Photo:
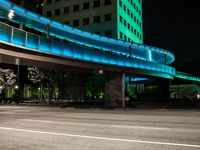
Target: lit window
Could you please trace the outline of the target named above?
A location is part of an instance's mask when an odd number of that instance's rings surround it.
[[[127,37],[128,36],[124,35],[124,39],[126,42]]]
[[[124,20],[124,26],[126,26],[126,20]]]
[[[120,7],[122,7],[122,1],[120,0]]]
[[[126,5],[124,5],[124,10],[126,13]]]
[[[130,24],[128,22],[128,29],[130,29]]]
[[[133,13],[131,11],[131,17],[133,20]]]
[[[121,24],[123,19],[121,15],[120,17],[120,23],[121,21]]]
[[[136,36],[136,29],[134,29],[134,33]]]
[[[127,11],[128,15],[130,15],[130,10],[128,8]]]
[[[120,39],[123,39],[123,34],[124,33],[120,32]]]

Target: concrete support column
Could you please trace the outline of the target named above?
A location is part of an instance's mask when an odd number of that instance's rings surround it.
[[[125,100],[124,102],[125,94],[125,74],[108,74],[110,75],[106,75],[105,90],[105,106],[110,107],[123,107],[124,109],[125,105]]]
[[[171,81],[170,80],[162,79],[158,79],[157,81],[156,79],[157,91],[157,99],[161,101],[165,100],[169,100],[170,98],[170,83]]]
[[[67,88],[68,93],[67,96],[68,94],[67,98],[74,101],[80,101],[84,99],[84,76],[80,75],[74,75],[74,77],[70,79],[72,80],[70,81],[71,83]]]
[[[78,101],[76,102],[81,101],[84,99],[84,86],[79,84],[80,85],[73,85],[68,89],[69,91],[68,90],[69,94],[69,99],[74,101]]]

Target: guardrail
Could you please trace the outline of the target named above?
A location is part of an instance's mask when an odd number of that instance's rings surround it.
[[[54,55],[63,56],[67,58],[80,60],[82,61],[86,61],[94,63],[99,63],[107,65],[112,65],[122,67],[134,68],[141,69],[149,71],[153,71],[158,72],[153,75],[158,76],[166,78],[172,78],[175,74],[175,69],[169,66],[164,65],[148,61],[126,57],[125,56],[114,53],[107,53],[100,51],[102,50],[95,51],[91,49],[86,48],[79,45],[71,45],[51,39],[33,34],[13,27],[3,23],[0,23],[0,42],[2,43],[11,44],[17,47],[25,48],[25,49],[29,50],[38,51],[51,54]]]

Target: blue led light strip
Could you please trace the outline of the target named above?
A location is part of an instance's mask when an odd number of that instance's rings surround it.
[[[125,42],[118,40],[96,35],[73,28],[59,23],[48,19],[28,11],[18,6],[14,5],[9,2],[2,0],[0,0],[0,17],[6,19],[7,19],[7,14],[11,8],[15,11],[15,16],[12,20],[18,23],[21,21],[26,24],[26,20],[30,23],[29,26],[37,30],[42,32],[46,32],[46,23],[50,23],[51,31],[51,35],[55,35],[60,38],[69,40],[76,44],[71,45],[56,41],[55,40],[46,38],[23,31],[17,29],[7,25],[1,23],[0,31],[1,33],[0,37],[0,41],[8,44],[10,43],[15,45],[13,46],[18,46],[26,48],[26,49],[35,50],[55,55],[64,56],[70,58],[96,63],[101,63],[101,64],[118,66],[120,67],[135,68],[143,70],[143,74],[148,74],[154,76],[172,79],[175,74],[175,69],[164,64],[163,58],[167,57],[168,63],[174,59],[173,54],[164,50],[143,45],[132,43]],[[133,56],[129,58],[130,50],[129,48],[131,43],[131,48]],[[99,51],[94,50],[90,48],[98,48]],[[109,51],[109,53],[101,52],[103,51]],[[153,71],[153,73],[146,73],[149,71]],[[81,47],[84,45],[86,47]]]
[[[132,54],[134,55],[132,56],[135,60],[135,58],[148,61],[151,61],[164,64],[166,63],[168,64],[172,63],[175,59],[174,55],[172,53],[165,50],[145,45],[138,44],[134,43],[126,42],[114,39],[101,36],[80,30],[60,23],[49,19],[39,15],[26,10],[5,0],[1,0],[0,3],[0,7],[1,5],[6,12],[7,9],[7,11],[11,9],[15,10],[15,15],[20,17],[14,17],[12,21],[28,23],[27,22],[27,20],[31,22],[32,23],[28,26],[30,27],[41,32],[46,32],[46,25],[49,24],[51,29],[50,34],[58,38],[64,39],[77,44],[82,45],[93,48],[102,49],[100,50],[108,51],[119,54],[129,56],[130,51],[129,48],[131,45]],[[146,50],[151,51],[151,59],[146,55],[144,55]],[[23,20],[19,20],[18,18],[24,18]],[[166,60],[165,62],[165,58],[166,56]]]

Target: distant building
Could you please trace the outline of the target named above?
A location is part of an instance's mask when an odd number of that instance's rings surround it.
[[[43,0],[43,14],[44,16],[64,23],[71,26],[87,31],[98,34],[123,40],[128,41],[139,43],[143,43],[143,34],[142,11],[142,0]]]
[[[43,2],[42,0],[10,0],[10,1],[23,7],[37,13],[42,14]]]

